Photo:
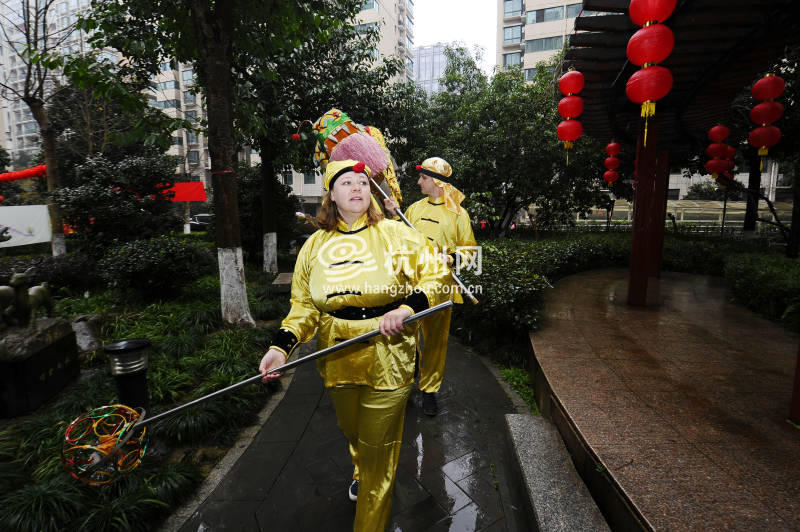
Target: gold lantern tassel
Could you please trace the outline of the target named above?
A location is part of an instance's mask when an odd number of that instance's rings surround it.
[[[648,100],[642,103],[641,108],[641,117],[645,118],[644,134],[643,143],[646,147],[647,140],[648,118],[655,115],[656,102]]]
[[[574,145],[572,141],[564,141],[565,152],[566,156],[566,165],[570,164],[569,163],[569,150],[572,149],[573,145]]]

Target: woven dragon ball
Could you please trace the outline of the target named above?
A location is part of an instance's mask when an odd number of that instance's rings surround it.
[[[94,409],[79,416],[70,424],[65,432],[65,440],[62,446],[62,462],[70,475],[84,483],[94,486],[108,484],[120,476],[134,469],[139,465],[146,450],[146,429],[133,426],[142,415],[132,408],[123,405],[115,404]]]

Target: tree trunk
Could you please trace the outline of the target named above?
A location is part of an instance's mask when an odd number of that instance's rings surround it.
[[[750,150],[753,152],[748,161],[750,169],[749,171],[748,188],[749,193],[746,196],[746,210],[743,228],[743,234],[745,238],[754,235],[756,228],[756,223],[758,216],[758,206],[761,183],[761,179],[760,162],[755,150]]]
[[[198,65],[206,85],[209,150],[211,162],[211,173],[215,207],[216,242],[219,262],[222,319],[226,325],[234,327],[254,326],[255,322],[251,316],[247,298],[238,210],[237,180],[234,168],[234,144],[232,114],[232,25],[234,6],[231,1],[217,1],[213,12],[209,1],[192,0],[191,14],[195,28],[199,54]]]
[[[276,210],[274,205],[276,172],[274,166],[274,156],[269,141],[265,139],[261,144],[261,171],[262,183],[261,192],[263,247],[263,271],[267,273],[278,273],[277,256],[277,223]]]
[[[56,150],[56,143],[55,134],[50,125],[46,110],[42,101],[35,99],[26,101],[39,127],[42,141],[42,146],[46,168],[46,175],[47,191],[52,192],[60,188],[60,176]],[[50,218],[52,230],[51,250],[54,257],[60,257],[66,255],[66,248],[61,211],[57,204],[49,196],[47,200],[48,211]]]

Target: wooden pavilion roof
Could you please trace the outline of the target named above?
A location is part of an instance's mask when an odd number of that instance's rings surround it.
[[[672,90],[656,107],[659,124],[659,144],[672,150],[698,152],[708,144],[706,131],[718,122],[731,126],[730,111],[732,101],[746,87],[754,82],[782,56],[786,46],[800,42],[796,2],[792,0],[678,0],[675,12],[664,22],[675,34],[675,47],[670,57],[661,64],[671,70],[675,81]],[[629,0],[583,0],[583,10],[604,12],[604,16],[579,16],[565,54],[564,70],[572,66],[584,74],[587,83],[581,93],[585,106],[581,117],[585,134],[605,143],[613,139],[634,145],[638,134],[640,106],[629,101],[624,93],[627,80],[639,67],[627,61],[626,46],[631,35],[639,29],[627,16]],[[745,136],[732,128],[732,138]]]

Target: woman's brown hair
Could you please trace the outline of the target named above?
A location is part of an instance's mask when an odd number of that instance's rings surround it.
[[[335,202],[330,199],[330,190],[324,197],[320,208],[316,218],[319,228],[328,231],[332,231],[336,229],[340,218]],[[366,212],[367,216],[366,224],[369,226],[375,225],[384,218],[383,213],[375,207],[374,200],[371,199]]]

